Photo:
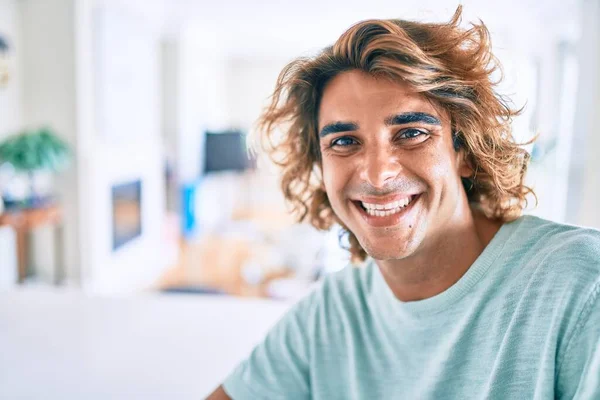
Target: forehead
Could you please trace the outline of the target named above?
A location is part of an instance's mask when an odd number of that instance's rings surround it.
[[[375,77],[359,70],[353,70],[339,74],[330,81],[324,89],[319,108],[319,127],[335,121],[378,121],[383,122],[389,115],[404,112],[425,112],[439,118],[443,121],[447,119],[446,113],[440,107],[436,107],[423,95],[412,90],[408,84],[380,77]]]

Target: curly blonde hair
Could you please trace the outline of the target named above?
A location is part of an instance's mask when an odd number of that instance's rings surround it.
[[[407,83],[410,87],[447,111],[450,115],[455,144],[465,152],[464,157],[474,172],[472,177],[462,179],[469,202],[481,210],[489,218],[507,222],[518,218],[527,204],[527,194],[536,194],[523,183],[530,155],[522,146],[530,143],[516,144],[511,132],[511,120],[522,111],[512,109],[506,99],[496,93],[495,89],[501,78],[494,82],[491,75],[496,71],[501,72],[500,64],[491,52],[490,33],[482,21],[466,30],[460,27],[462,9],[460,5],[448,23],[424,23],[402,20],[369,20],[358,23],[347,30],[331,47],[327,47],[314,57],[297,59],[288,64],[280,74],[270,104],[259,118],[256,131],[260,147],[281,170],[281,186],[284,196],[296,213],[299,221],[307,220],[318,229],[327,230],[336,222],[346,229],[353,262],[361,262],[367,256],[356,238],[334,214],[322,183],[321,164],[317,119],[320,100],[326,84],[337,75],[347,70],[360,70],[375,76],[382,76]]]

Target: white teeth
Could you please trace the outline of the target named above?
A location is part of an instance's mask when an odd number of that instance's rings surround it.
[[[370,215],[378,217],[382,217],[391,215],[395,214],[399,212],[404,208],[411,202],[411,198],[407,196],[407,198],[397,201],[386,204],[374,204],[361,202],[362,206],[366,209],[366,212]]]
[[[397,207],[397,208],[390,210],[379,210],[367,209],[367,213],[374,216],[381,217],[392,215],[399,212],[404,208],[400,207]]]

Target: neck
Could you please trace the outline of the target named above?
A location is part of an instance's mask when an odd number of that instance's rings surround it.
[[[458,281],[467,271],[483,251],[501,226],[501,222],[488,219],[479,212],[467,207],[468,211],[461,216],[458,222],[454,222],[451,227],[445,230],[442,238],[430,238],[430,242],[435,244],[421,249],[409,257],[401,259],[376,261],[386,282],[398,299],[405,302],[421,300],[432,297],[446,290]]]

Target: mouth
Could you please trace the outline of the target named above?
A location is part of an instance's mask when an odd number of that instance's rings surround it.
[[[381,201],[377,199],[353,200],[352,202],[369,225],[376,227],[390,227],[398,224],[408,216],[414,208],[421,196],[421,193],[390,200]]]

